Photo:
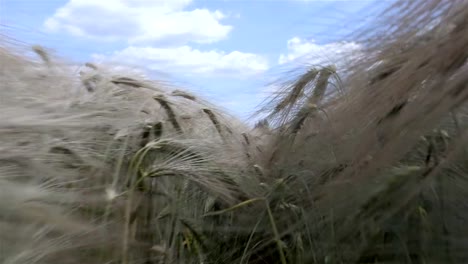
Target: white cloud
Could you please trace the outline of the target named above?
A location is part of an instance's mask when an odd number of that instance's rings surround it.
[[[103,62],[122,63],[136,65],[143,65],[147,68],[159,71],[168,71],[172,73],[195,74],[201,74],[205,75],[218,74],[240,76],[247,76],[261,73],[267,70],[269,66],[267,59],[259,55],[235,51],[228,53],[215,50],[207,51],[203,51],[186,46],[173,47],[169,48],[143,47],[130,46],[120,51],[116,51],[110,55],[93,55],[95,60]]]
[[[63,31],[76,36],[105,40],[127,40],[131,43],[145,43],[158,41],[181,42],[211,43],[226,38],[233,26],[221,24],[221,20],[226,17],[221,11],[204,9],[189,9],[192,0],[156,0],[152,1],[140,0],[71,0],[63,6],[56,10],[55,14],[46,20],[44,25],[47,30],[55,32]]]
[[[353,42],[336,42],[322,45],[318,44],[313,40],[309,41],[296,37],[295,37],[287,41],[288,54],[281,54],[277,63],[282,64],[293,62],[324,65],[325,64],[332,64],[339,65],[346,62],[347,60],[359,55],[362,47],[359,43]]]

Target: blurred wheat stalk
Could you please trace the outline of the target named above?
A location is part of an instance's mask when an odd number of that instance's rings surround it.
[[[341,69],[347,76],[339,76],[334,66],[314,67],[285,85],[262,109],[268,116],[252,129],[196,96],[144,78],[87,63],[77,76],[39,45],[32,48],[40,62],[20,54],[13,47],[0,47],[1,75],[0,108],[0,262],[5,263],[353,263],[467,263],[468,171],[467,165],[468,2],[463,0],[400,1],[387,10],[385,19],[365,29],[356,38],[366,45],[363,54]]]

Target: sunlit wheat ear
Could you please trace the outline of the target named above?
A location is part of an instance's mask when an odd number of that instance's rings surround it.
[[[245,133],[243,133],[241,134],[244,139],[245,144],[248,146],[250,146],[250,140],[247,134]]]
[[[334,66],[329,66],[320,70],[320,73],[315,86],[313,92],[312,96],[308,100],[310,104],[317,104],[321,101],[323,100],[326,90],[329,84],[329,80],[332,75],[336,74],[336,67]]]
[[[176,177],[185,177],[209,190],[215,191],[220,187],[222,191],[218,195],[225,197],[232,197],[232,192],[227,190],[231,187],[224,184],[226,175],[223,174],[221,168],[216,167],[216,160],[209,153],[205,153],[201,150],[197,152],[197,148],[190,145],[183,141],[163,139],[158,139],[150,142],[143,148],[137,152],[132,162],[131,169],[141,172],[141,177],[161,177],[165,176]],[[165,158],[160,159],[161,156]],[[227,188],[225,191],[223,188]]]
[[[85,66],[93,70],[97,70],[99,69],[98,66],[93,63],[88,62],[84,64],[86,65]]]
[[[317,76],[319,72],[316,68],[312,68],[305,74],[300,77],[300,79],[295,82],[292,86],[291,90],[277,105],[271,115],[274,115],[284,110],[289,107],[289,108],[293,106],[300,98],[304,96],[304,91],[307,85],[313,81],[314,81]]]
[[[269,112],[266,119],[274,123],[277,128],[285,124],[289,124],[292,126],[301,127],[306,118],[308,110],[308,105],[316,105],[324,99],[327,91],[327,87],[331,85],[337,89],[342,90],[342,82],[338,75],[337,75],[335,66],[330,66],[318,68],[316,67],[312,68],[292,82],[289,82],[281,88],[279,93],[273,97],[267,105],[274,105],[274,109]],[[329,91],[327,92],[334,93],[338,91]]]
[[[168,102],[165,96],[161,95],[156,95],[158,96],[154,96],[153,99],[160,103],[161,107],[165,110],[168,118],[171,123],[178,133],[183,133],[183,132],[182,128],[177,120],[176,114],[175,113],[170,105],[170,104],[169,100]]]
[[[93,92],[96,90],[97,84],[98,82],[102,80],[102,78],[99,74],[93,73],[90,73],[82,75],[81,79],[83,84],[88,92]]]
[[[179,90],[174,90],[171,94],[171,95],[185,98],[189,100],[196,101],[196,97],[193,95],[189,93]]]
[[[145,85],[143,82],[127,77],[114,77],[109,81],[115,84],[122,84],[136,88],[143,87],[145,87]]]
[[[317,109],[317,105],[308,103],[302,107],[297,114],[291,123],[291,133],[294,134],[298,133],[301,129],[303,125],[309,117],[315,113],[316,113]]]
[[[32,48],[32,49],[42,60],[47,66],[50,66],[51,62],[50,57],[46,50],[41,46],[37,45],[34,45]]]
[[[153,125],[146,125],[143,129],[141,136],[140,147],[144,147],[145,146],[151,141],[160,139],[163,133],[163,122],[159,122]]]
[[[255,123],[254,128],[255,129],[268,129],[270,128],[269,123],[267,119],[263,119]]]
[[[214,113],[209,109],[207,108],[202,109],[202,110],[209,118],[211,122],[212,122],[218,133],[221,138],[224,139],[223,133],[221,127],[221,125],[218,119]]]
[[[304,106],[302,106],[293,120],[291,125],[292,133],[295,134],[301,129],[304,123],[310,116],[315,114],[318,110],[318,105],[323,99],[329,83],[330,76],[336,73],[336,69],[333,65],[320,70],[318,77],[311,96],[307,100]]]

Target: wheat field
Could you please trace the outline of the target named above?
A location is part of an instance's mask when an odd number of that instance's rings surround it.
[[[363,53],[339,69],[330,64],[304,69],[300,77],[281,76],[284,85],[257,109],[264,118],[252,127],[202,98],[179,87],[108,67],[88,63],[81,66],[78,73],[40,46],[26,47],[34,53],[30,56],[4,35],[0,51],[0,262],[7,264],[140,264],[197,263],[282,264],[415,263],[419,264],[468,263],[468,0],[424,0],[418,1],[398,1],[370,25],[354,34],[365,45]]]

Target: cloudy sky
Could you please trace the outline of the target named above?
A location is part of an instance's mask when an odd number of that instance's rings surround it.
[[[359,51],[360,44],[348,38],[348,34],[360,25],[365,24],[372,12],[385,1],[375,0],[212,0],[0,0],[0,28],[16,39],[29,44],[39,44],[52,49],[59,55],[79,63],[89,61],[124,64],[133,67],[143,67],[147,74],[156,78],[163,76],[171,81],[199,94],[242,118],[248,117],[263,99],[271,81],[285,71],[312,63],[337,63],[350,52]]]

